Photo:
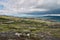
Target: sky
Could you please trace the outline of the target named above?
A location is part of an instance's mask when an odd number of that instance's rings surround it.
[[[18,13],[27,13],[37,11],[48,11],[53,9],[57,9],[60,8],[60,0],[0,0],[0,15],[4,14],[7,15],[9,14],[12,15],[10,14],[14,15],[15,14],[16,15]]]

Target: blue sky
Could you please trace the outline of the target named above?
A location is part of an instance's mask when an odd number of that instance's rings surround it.
[[[3,10],[4,9],[4,5],[0,5],[0,10]]]
[[[7,2],[9,0],[0,0],[2,2]]]
[[[30,12],[37,11],[48,11],[53,9],[57,9],[60,8],[60,0],[0,0],[0,14],[12,14],[25,13],[29,12],[28,13]]]

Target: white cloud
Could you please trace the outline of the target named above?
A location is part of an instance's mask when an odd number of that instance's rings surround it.
[[[60,16],[60,14],[45,14],[47,15],[43,15],[46,16]]]
[[[60,0],[4,0],[6,1],[2,0],[4,1],[0,1],[0,5],[1,4],[5,6],[4,10],[0,10],[0,15],[2,12],[2,14],[15,13],[24,12],[22,13],[33,11],[47,11],[51,9],[60,8],[57,6],[60,6]]]

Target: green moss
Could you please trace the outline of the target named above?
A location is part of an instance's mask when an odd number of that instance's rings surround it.
[[[13,30],[17,32],[24,32],[24,30],[30,31],[31,33],[44,32],[48,33],[48,32],[52,35],[56,37],[60,37],[60,32],[59,34],[60,28],[50,28],[51,24],[55,24],[56,23],[50,22],[46,22],[48,21],[43,22],[42,20],[32,19],[19,18],[15,17],[4,16],[0,16],[0,32],[4,31]],[[5,22],[9,22],[12,21],[14,22],[8,23]],[[51,25],[53,26],[55,25]],[[58,25],[57,24],[57,26],[58,26]]]

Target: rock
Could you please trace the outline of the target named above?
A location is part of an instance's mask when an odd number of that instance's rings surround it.
[[[41,32],[37,32],[39,33],[33,34],[35,35],[31,37],[31,34],[27,33],[28,34],[24,33],[20,33],[14,32],[8,31],[10,32],[0,32],[0,40],[60,40],[60,38],[57,38],[47,33]]]
[[[43,40],[60,40],[60,39],[57,38],[49,34],[43,32],[39,32],[38,34],[37,32],[37,37],[42,39]]]

